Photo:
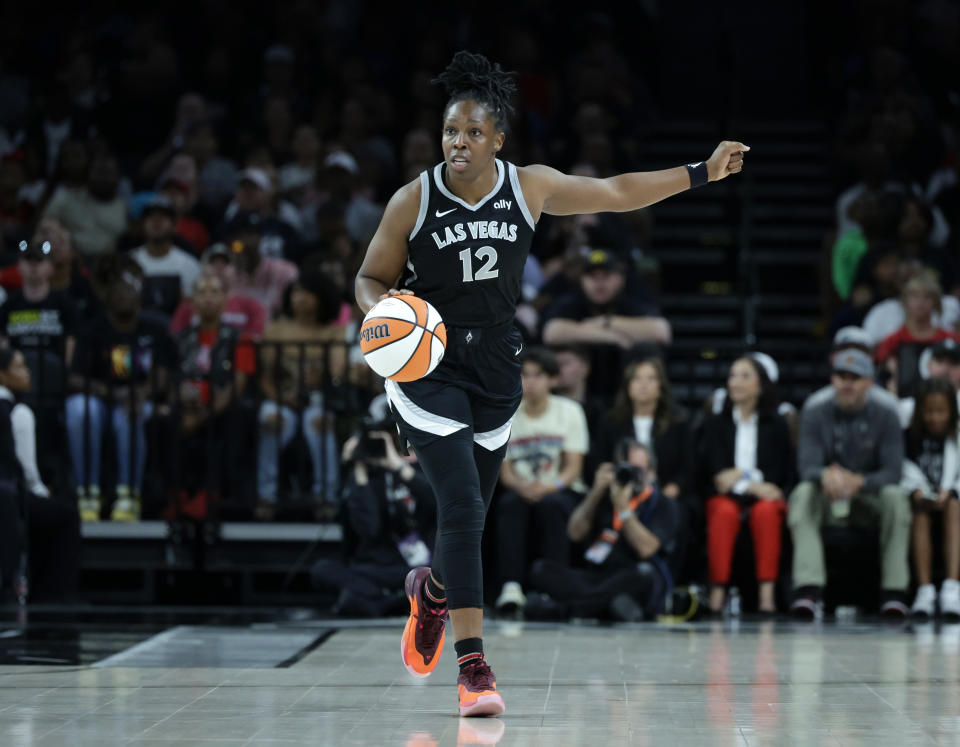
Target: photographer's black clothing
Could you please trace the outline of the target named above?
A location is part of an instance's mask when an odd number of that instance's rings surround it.
[[[530,574],[532,584],[555,600],[567,606],[571,616],[596,618],[617,617],[611,610],[612,601],[620,594],[629,594],[643,609],[645,619],[650,619],[663,610],[667,589],[663,576],[650,562],[642,561],[612,572],[580,568],[574,568],[544,558],[533,563]]]
[[[537,558],[548,559],[564,566],[569,565],[570,543],[567,533],[567,523],[580,495],[569,490],[560,490],[546,496],[537,503],[530,503],[512,491],[501,492],[497,509],[497,534],[500,582],[514,581],[523,585],[527,573],[528,563],[527,550],[532,543]],[[534,535],[538,541],[528,542],[531,520],[534,526]]]
[[[337,610],[341,614],[373,617],[391,613],[398,614],[395,590],[401,586],[411,566],[400,550],[402,542],[406,548],[418,537],[429,545],[433,529],[435,507],[431,488],[420,470],[416,468],[410,481],[401,480],[400,474],[369,465],[367,485],[358,485],[351,465],[343,496],[345,546],[355,548],[347,560],[326,559],[318,561],[310,571],[315,586],[340,591]]]
[[[587,561],[584,568],[567,568],[552,561],[536,561],[530,573],[532,585],[562,603],[569,604],[573,612],[586,616],[602,616],[618,594],[626,593],[633,597],[648,618],[662,611],[666,596],[672,588],[673,582],[666,560],[673,550],[677,531],[677,504],[654,489],[648,499],[635,506],[634,513],[645,527],[659,539],[660,547],[653,556],[641,559],[624,534],[622,525],[615,519],[612,504],[606,497],[595,513],[592,532],[584,546],[590,548],[611,538],[611,529],[618,534],[609,551],[596,555],[588,550],[587,557],[602,558],[600,562]]]
[[[649,499],[636,506],[634,513],[640,521],[660,542],[660,547],[655,555],[648,559],[657,565],[664,564],[661,573],[666,577],[669,572],[665,562],[674,549],[678,525],[677,507],[674,501],[662,495],[658,489],[654,489]],[[599,566],[605,570],[613,570],[631,566],[641,559],[621,529],[619,539],[613,546],[609,554]],[[616,526],[612,503],[609,499],[604,499],[595,514],[593,528],[586,547],[590,547],[599,540],[604,532]]]
[[[349,531],[357,539],[356,548],[351,559],[355,561],[382,564],[406,564],[405,560],[398,548],[398,542],[412,532],[424,532],[421,536],[429,545],[430,535],[423,530],[432,529],[434,509],[432,491],[422,472],[416,467],[410,482],[403,481],[399,474],[372,466],[367,468],[368,480],[366,485],[358,485],[351,469],[343,491],[343,499]]]

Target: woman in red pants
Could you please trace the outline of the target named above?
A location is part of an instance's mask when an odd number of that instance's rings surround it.
[[[708,562],[711,589],[709,602],[712,613],[722,610],[730,577],[735,544],[743,519],[748,518],[753,539],[757,579],[759,583],[759,612],[771,614],[776,611],[774,588],[779,566],[782,527],[786,511],[785,497],[795,480],[795,460],[788,424],[776,411],[776,400],[771,383],[762,365],[751,357],[741,357],[732,364],[727,383],[727,398],[722,412],[708,417],[703,425],[700,462],[707,485],[705,493],[710,496],[706,505]]]

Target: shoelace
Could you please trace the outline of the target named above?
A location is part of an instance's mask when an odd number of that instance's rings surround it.
[[[483,659],[476,663],[468,665],[465,669],[464,673],[471,686],[477,689],[493,689],[495,678],[492,671]]]
[[[428,647],[432,648],[435,644],[445,626],[446,608],[435,610],[427,608],[426,610],[427,614],[425,621],[423,616],[419,616],[418,625],[422,632],[422,641]]]

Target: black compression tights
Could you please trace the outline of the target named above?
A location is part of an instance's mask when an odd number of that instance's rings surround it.
[[[506,450],[506,445],[492,452],[473,443],[472,432],[465,430],[437,439],[428,445],[415,448],[418,460],[436,495],[438,526],[432,571],[434,578],[445,587],[448,609],[482,608],[482,578],[481,543],[484,524]]]

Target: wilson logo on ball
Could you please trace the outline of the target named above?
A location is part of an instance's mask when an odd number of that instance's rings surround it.
[[[409,294],[386,298],[377,304],[366,314],[359,333],[359,346],[366,362],[379,376],[399,382],[409,382],[422,378],[433,371],[444,355],[446,343],[446,329],[437,310],[424,300]]]
[[[387,324],[378,324],[364,328],[360,333],[360,339],[366,342],[382,339],[390,336],[389,328]]]

